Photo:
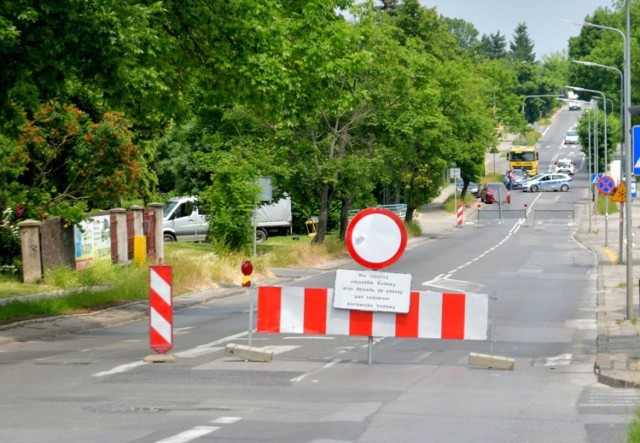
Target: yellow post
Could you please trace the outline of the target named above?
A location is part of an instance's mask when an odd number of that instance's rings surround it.
[[[143,266],[147,259],[146,248],[146,236],[140,235],[134,237],[134,260],[139,267]]]

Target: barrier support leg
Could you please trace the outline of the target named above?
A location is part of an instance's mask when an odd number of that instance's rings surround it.
[[[489,336],[490,354],[469,353],[468,364],[474,366],[482,366],[487,368],[507,370],[514,370],[515,366],[515,360],[510,358],[497,356],[493,355],[494,347],[495,310],[495,306],[497,299],[494,295],[489,298],[490,319],[491,317],[489,328]]]

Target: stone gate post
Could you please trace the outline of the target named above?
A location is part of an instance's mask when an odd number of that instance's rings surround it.
[[[23,283],[38,283],[42,282],[42,267],[41,248],[39,230],[41,224],[39,221],[27,219],[17,224],[20,230],[21,246],[23,265]]]

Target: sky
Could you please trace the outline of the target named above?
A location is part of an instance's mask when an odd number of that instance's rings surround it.
[[[529,35],[534,43],[534,50],[537,59],[541,59],[543,55],[568,49],[568,38],[580,34],[580,26],[562,21],[584,22],[586,15],[591,15],[599,6],[612,8],[612,0],[420,0],[421,4],[427,7],[436,7],[440,14],[449,17],[462,19],[473,24],[479,32],[479,37],[485,34],[494,34],[498,31],[506,36],[507,46],[512,39],[514,31],[517,25],[522,22],[526,23]]]

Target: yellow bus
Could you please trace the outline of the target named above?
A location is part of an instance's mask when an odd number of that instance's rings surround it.
[[[522,169],[526,171],[529,177],[534,176],[538,174],[538,167],[539,155],[536,146],[513,146],[508,153],[507,160],[508,158],[510,169]]]

